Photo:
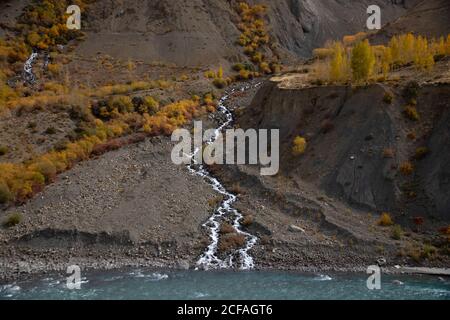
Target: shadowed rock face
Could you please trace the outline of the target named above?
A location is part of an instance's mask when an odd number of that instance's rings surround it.
[[[243,58],[242,49],[235,44],[240,32],[236,28],[239,18],[235,10],[238,0],[159,0],[141,1],[137,0],[125,1],[106,1],[100,0],[93,4],[86,18],[87,40],[80,45],[79,52],[93,56],[98,52],[104,52],[114,57],[140,59],[148,61],[157,60],[189,66],[215,64],[221,60],[236,61]],[[280,52],[287,57],[308,57],[314,49],[330,39],[337,39],[347,34],[353,34],[365,29],[367,16],[366,9],[370,4],[377,4],[382,8],[383,23],[391,21],[405,13],[407,8],[416,2],[415,0],[406,1],[378,0],[349,1],[309,0],[282,0],[278,1],[248,1],[252,3],[265,3],[268,7],[268,19],[271,33],[279,44]]]
[[[420,103],[432,105],[438,112],[435,119],[435,124],[427,143],[428,147],[431,151],[430,155],[423,160],[418,167],[418,173],[424,186],[425,193],[433,202],[433,213],[444,217],[450,221],[450,125],[450,107],[449,109],[450,93],[448,88],[443,87],[434,88],[427,88],[423,90],[422,99],[419,99]]]
[[[251,106],[238,121],[243,128],[279,128],[281,144],[281,168],[285,174],[310,182],[328,193],[356,206],[378,211],[406,212],[407,216],[422,215],[426,214],[449,220],[450,204],[450,172],[447,164],[450,160],[449,99],[450,89],[448,84],[433,86],[424,86],[419,90],[417,107],[422,117],[421,124],[413,123],[405,118],[402,112],[405,102],[402,98],[402,89],[379,85],[373,85],[366,88],[351,89],[343,86],[300,89],[280,89],[276,83],[268,83],[256,96]],[[291,152],[292,142],[297,135],[305,136],[309,144],[307,151],[302,157],[294,157]],[[410,160],[415,167],[413,175],[405,176],[400,173],[400,164]],[[424,146],[430,150],[430,154],[421,160],[415,159],[416,149]],[[383,97],[387,91],[392,92],[396,97],[391,105],[384,104]],[[407,133],[411,131],[415,131],[418,137],[414,142],[408,140]],[[385,149],[393,149],[393,156],[384,156]]]

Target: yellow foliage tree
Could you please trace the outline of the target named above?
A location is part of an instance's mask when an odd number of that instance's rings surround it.
[[[383,55],[381,59],[381,67],[383,76],[386,78],[391,69],[391,66],[393,62],[392,51],[392,49],[390,48],[385,48]]]
[[[414,47],[414,61],[415,65],[419,68],[426,69],[431,69],[434,65],[435,61],[434,60],[433,54],[430,49],[429,51],[428,43],[427,39],[423,37],[419,36],[416,40],[415,38]]]
[[[357,44],[352,50],[351,63],[353,78],[355,81],[368,80],[373,73],[374,69],[375,61],[375,56],[373,50],[370,45],[368,39]]]
[[[223,77],[223,68],[224,67],[220,66],[218,71],[217,74],[217,78],[222,79]]]
[[[348,66],[347,57],[345,49],[340,42],[336,42],[333,47],[333,57],[330,63],[330,81],[344,81],[348,79]]]

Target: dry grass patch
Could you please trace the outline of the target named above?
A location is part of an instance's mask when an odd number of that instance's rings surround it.
[[[246,242],[246,238],[244,235],[236,233],[230,233],[222,236],[219,241],[219,245],[218,247],[220,252],[227,252],[235,250],[240,248],[244,246]]]

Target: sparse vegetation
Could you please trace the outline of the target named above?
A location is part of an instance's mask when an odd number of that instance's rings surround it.
[[[63,67],[59,64],[55,64],[52,63],[48,64],[47,68],[50,74],[54,77],[60,75],[62,68]]]
[[[4,226],[9,228],[17,225],[21,223],[23,219],[23,218],[22,214],[18,213],[10,213],[6,218],[3,223]]]
[[[383,98],[383,102],[387,104],[392,104],[393,100],[394,97],[392,93],[388,92],[386,92]]]
[[[395,150],[391,148],[385,148],[383,151],[383,158],[389,159],[394,158],[395,152]]]
[[[413,103],[416,101],[420,87],[418,83],[415,81],[411,81],[407,83],[403,90],[402,95],[406,101],[413,105],[416,105],[416,103]]]
[[[237,249],[244,246],[246,241],[246,237],[242,234],[234,233],[230,233],[222,236],[219,241],[219,245],[218,247],[220,252],[226,252]]]
[[[225,222],[221,224],[220,230],[220,234],[222,235],[235,233],[236,231],[234,227],[229,223],[227,222]]]
[[[413,141],[416,140],[416,136],[415,132],[409,132],[407,135],[407,137],[408,139]]]
[[[239,195],[243,193],[243,189],[241,187],[238,183],[234,183],[229,190],[230,190],[230,192],[236,195]]]
[[[222,196],[218,196],[213,198],[209,200],[208,199],[208,203],[210,207],[214,208],[218,207],[219,204],[223,201],[223,197]]]
[[[424,259],[429,259],[429,260],[434,258],[437,253],[437,248],[429,244],[424,244],[422,250],[421,257]]]
[[[298,136],[294,139],[293,143],[292,152],[294,156],[296,156],[304,154],[306,150],[307,146],[307,144],[306,139],[300,136]]]
[[[0,156],[2,156],[6,155],[9,151],[9,147],[7,146],[0,146]]]
[[[170,135],[174,129],[181,126],[195,117],[208,112],[214,103],[212,95],[204,98],[210,104],[202,105],[201,101],[183,100],[170,104],[160,108],[154,99],[147,97],[143,99],[144,109],[136,111],[132,99],[126,96],[115,96],[92,110],[94,115],[108,122],[104,122],[100,119],[91,120],[85,124],[76,141],[68,143],[59,150],[50,152],[37,157],[26,163],[0,163],[0,201],[4,203],[12,201],[23,202],[34,194],[42,189],[45,184],[53,181],[56,175],[72,167],[77,161],[88,159],[94,150],[113,148],[114,144],[108,145],[107,141],[132,131],[141,131],[149,135]],[[52,134],[56,133],[55,127],[49,127],[45,133]]]
[[[244,216],[241,222],[242,225],[246,227],[250,226],[252,223],[253,225],[254,219],[252,215],[247,215],[245,216]]]
[[[391,235],[394,240],[401,240],[401,239],[403,236],[403,230],[401,226],[399,225],[394,225],[392,228],[392,235]]]
[[[390,214],[386,212],[382,213],[379,220],[378,221],[378,225],[383,226],[392,226],[394,224]]]
[[[407,106],[404,111],[405,116],[410,120],[414,121],[418,121],[420,120],[420,116],[415,106],[409,105],[411,106]]]
[[[258,76],[261,74],[272,74],[280,71],[281,67],[278,62],[278,58],[275,54],[271,61],[266,61],[267,57],[264,53],[264,47],[272,48],[270,44],[272,40],[267,31],[265,20],[267,8],[266,6],[257,4],[252,6],[245,2],[240,2],[237,9],[241,19],[238,28],[241,32],[237,43],[244,48],[244,52],[250,59],[258,69],[258,73],[242,64],[237,64],[232,69],[239,73],[238,79],[250,79]]]
[[[216,88],[221,89],[225,88],[227,85],[231,84],[232,80],[231,78],[224,78],[224,74],[222,66],[220,66],[217,72],[211,71],[207,72],[206,75],[208,78],[212,78],[213,80],[213,84]]]
[[[429,260],[433,260],[436,256],[438,253],[438,249],[434,246],[430,244],[426,243],[421,246],[415,245],[416,246],[411,246],[408,251],[408,256],[416,262],[418,263],[425,259]]]
[[[11,192],[8,186],[5,182],[0,180],[0,204],[6,203],[11,201],[14,199],[14,195]]]
[[[404,176],[408,176],[412,174],[414,171],[414,166],[411,162],[407,161],[404,161],[400,166],[400,171]]]

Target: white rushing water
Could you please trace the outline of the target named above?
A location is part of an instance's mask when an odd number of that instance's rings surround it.
[[[23,75],[24,81],[31,84],[35,82],[35,76],[33,72],[33,64],[37,57],[38,57],[38,53],[37,52],[33,52],[27,60],[24,65],[23,70]]]
[[[220,181],[212,176],[210,172],[201,164],[196,161],[195,157],[200,150],[198,148],[190,155],[191,163],[188,167],[189,171],[194,174],[203,177],[213,188],[219,194],[223,195],[224,199],[220,205],[213,214],[203,226],[209,229],[209,234],[211,242],[199,259],[197,263],[197,269],[201,269],[208,270],[213,269],[230,268],[235,266],[234,255],[237,253],[240,261],[238,267],[243,270],[248,270],[254,268],[254,263],[253,259],[248,253],[258,241],[257,237],[242,230],[242,226],[240,222],[244,216],[232,206],[237,200],[237,196],[226,190]],[[224,218],[231,218],[237,233],[244,235],[246,238],[246,245],[235,253],[229,254],[226,258],[222,259],[218,256],[218,249],[220,225]],[[215,130],[215,134],[205,144],[213,144],[217,139],[222,131],[234,121],[233,116],[229,109],[226,107],[226,103],[229,98],[237,89],[232,89],[229,94],[225,94],[219,101],[218,107],[218,111],[224,115],[226,120]],[[245,91],[253,87],[247,85],[239,90]],[[259,86],[259,83],[254,86]]]

